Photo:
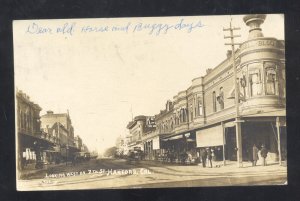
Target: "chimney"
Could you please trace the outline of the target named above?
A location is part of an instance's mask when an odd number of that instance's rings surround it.
[[[245,15],[243,19],[246,24],[246,25],[250,27],[249,32],[248,40],[260,37],[263,37],[262,29],[260,27],[261,24],[264,23],[265,18],[266,20],[266,15],[262,14],[255,14],[251,15]]]
[[[230,58],[232,55],[232,50],[228,50],[226,56],[227,54],[227,58]]]
[[[49,110],[48,112],[47,110],[47,114],[50,114],[48,115],[53,114],[54,114],[53,111]]]
[[[209,74],[212,70],[213,69],[210,68],[206,69],[206,74]]]

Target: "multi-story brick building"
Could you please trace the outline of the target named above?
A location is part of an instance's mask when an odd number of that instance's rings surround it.
[[[235,102],[235,94],[234,71],[232,55],[231,51],[227,51],[227,58],[214,68],[207,70],[207,74],[192,80],[192,85],[186,90],[180,92],[174,96],[173,101],[168,101],[166,105],[166,109],[160,112],[156,117],[157,131],[151,133],[151,139],[160,136],[160,152],[167,150],[172,150],[179,154],[188,151],[195,154],[201,148],[213,147],[215,150],[216,158],[220,160],[237,160],[237,155],[242,156],[243,160],[250,160],[250,153],[254,144],[260,147],[264,144],[269,151],[268,160],[276,161],[278,158],[285,159],[286,151],[286,131],[285,127],[286,123],[285,80],[285,54],[284,41],[264,36],[261,30],[260,26],[264,21],[267,15],[248,15],[244,17],[244,22],[250,27],[248,39],[242,43],[235,52],[235,64],[237,80],[237,88],[240,100],[237,108]],[[237,138],[236,131],[236,124],[240,127],[241,138]],[[236,121],[238,115],[240,121]]]
[[[41,129],[53,136],[59,139],[59,143],[62,145],[75,146],[74,137],[74,129],[72,125],[71,119],[68,113],[66,113],[54,114],[53,111],[47,111],[47,114],[41,116]]]
[[[129,129],[129,138],[128,147],[129,149],[133,149],[134,147],[144,150],[144,145],[142,141],[142,136],[146,133],[148,133],[156,129],[155,124],[153,124],[154,121],[150,119],[153,119],[153,117],[146,116],[140,115],[141,116],[136,116],[133,121],[129,122],[127,126],[127,129]]]
[[[41,129],[46,133],[52,137],[56,139],[56,146],[59,151],[62,158],[62,159],[66,160],[70,160],[74,152],[77,152],[81,150],[76,147],[74,136],[74,130],[69,113],[62,113],[56,114],[52,111],[47,111],[47,113],[46,114],[41,116]]]
[[[77,135],[78,136],[74,137],[74,141],[77,149],[80,150],[81,150],[81,149],[83,145],[83,143],[81,137]]]
[[[16,94],[16,118],[17,138],[16,136],[17,143],[16,150],[17,156],[17,162],[19,170],[23,169],[27,165],[31,163],[35,163],[37,159],[38,160],[43,160],[43,152],[52,148],[54,144],[54,139],[50,137],[47,133],[42,132],[40,128],[40,111],[43,109],[38,105],[31,101],[29,96],[24,93],[19,89]]]

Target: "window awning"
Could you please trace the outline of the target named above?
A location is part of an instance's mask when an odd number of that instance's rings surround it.
[[[225,123],[224,124],[225,129],[226,128],[233,127],[237,124],[233,121]]]
[[[169,138],[166,138],[162,139],[163,141],[174,140],[183,138],[183,135],[181,134],[179,135],[173,136]]]
[[[221,125],[205,129],[198,131],[196,131],[196,141],[197,147],[203,147],[218,146],[223,145],[223,130]]]
[[[227,99],[235,99],[235,86],[233,86],[233,87],[229,92],[227,95]],[[241,93],[239,93],[239,100],[245,101],[245,98],[243,94]]]
[[[227,99],[234,99],[235,97],[235,87],[234,85],[232,89],[231,89],[227,95]]]

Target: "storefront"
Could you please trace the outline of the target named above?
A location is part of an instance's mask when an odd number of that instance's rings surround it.
[[[166,137],[161,140],[161,146],[164,151],[164,160],[168,162],[183,163],[195,163],[197,158],[195,134],[195,132],[189,132],[187,133],[171,135],[170,135]]]
[[[43,162],[47,160],[45,153],[44,155],[45,150],[53,150],[54,143],[51,142],[45,139],[40,138],[36,136],[26,134],[22,133],[19,133],[18,138],[18,144],[19,142],[18,151],[19,149],[18,160],[19,168],[20,170],[31,167],[35,167],[29,164],[35,164],[37,160],[38,161],[42,161]]]
[[[286,152],[287,154],[286,145],[287,141],[286,140],[286,136],[287,138],[286,132],[285,117],[281,117],[282,121],[278,121],[279,117],[251,117],[253,118],[247,117],[249,118],[245,118],[245,123],[242,124],[242,133],[243,153],[243,157],[244,161],[251,161],[252,149],[253,145],[256,145],[260,150],[263,144],[268,151],[268,154],[266,160],[271,162],[284,161],[286,160]]]
[[[252,161],[252,152],[254,144],[259,150],[264,144],[268,151],[267,161],[271,162],[284,161],[286,160],[286,152],[287,154],[286,145],[286,123],[284,116],[280,117],[270,116],[258,116],[252,117],[248,116],[243,118],[241,126],[242,154],[243,161]],[[234,121],[230,121],[225,123],[223,122],[217,125],[210,127],[204,128],[200,130],[196,131],[196,136],[197,148],[211,148],[214,152],[216,160],[226,160],[237,161],[237,146],[235,122]],[[280,147],[280,150],[277,148]]]
[[[196,135],[197,151],[200,151],[201,147],[203,150],[203,148],[207,149],[208,147],[213,153],[213,159],[219,161],[223,160],[223,154],[224,154],[223,150],[225,147],[225,143],[224,134],[223,129],[224,131],[224,125],[220,124],[214,126],[205,128],[200,130],[196,131]]]
[[[159,136],[155,136],[155,137],[150,138],[146,140],[145,140],[144,144],[144,148],[145,158],[147,160],[157,160],[158,156],[160,155],[162,150],[161,151],[160,142],[160,138]]]

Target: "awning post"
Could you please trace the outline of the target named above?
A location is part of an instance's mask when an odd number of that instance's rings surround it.
[[[281,150],[281,146],[280,131],[280,118],[278,117],[276,117],[276,124],[278,139],[277,143],[278,141],[278,149],[279,161],[279,165],[282,165],[282,161]]]
[[[222,132],[223,138],[223,165],[225,166],[226,165],[225,152],[225,129],[224,122],[221,122],[222,128],[222,130],[223,134]]]

